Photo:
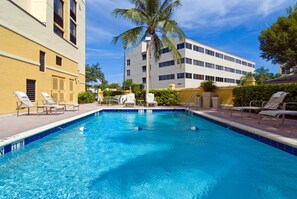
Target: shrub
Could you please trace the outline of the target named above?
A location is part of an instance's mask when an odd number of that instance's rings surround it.
[[[106,90],[104,91],[103,92],[104,97],[105,96],[109,96],[122,95],[123,93],[124,92],[120,90],[114,91],[110,90]]]
[[[158,105],[170,106],[178,104],[177,103],[177,92],[174,90],[151,90],[150,93],[153,93],[155,97],[156,102],[157,100]]]
[[[95,100],[94,95],[90,92],[82,92],[78,94],[78,103],[80,104],[89,103],[93,103]]]
[[[250,101],[255,100],[264,101],[268,101],[273,94],[279,91],[283,91],[288,93],[288,94],[285,99],[284,102],[297,102],[297,84],[277,84],[275,85],[268,85],[248,86],[244,86],[233,89],[234,102],[234,106],[248,106]],[[292,106],[290,109],[294,109],[297,108]],[[260,102],[259,104],[255,104],[257,105],[261,105]]]
[[[204,91],[205,92],[213,92],[216,88],[216,84],[215,86],[213,81],[209,79],[208,81],[201,82],[200,88],[201,87]]]

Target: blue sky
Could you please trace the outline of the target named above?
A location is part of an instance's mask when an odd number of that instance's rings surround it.
[[[176,9],[174,18],[185,33],[188,38],[204,43],[222,50],[256,62],[256,67],[263,67],[268,68],[270,72],[277,73],[278,67],[260,58],[260,54],[258,38],[261,31],[269,26],[276,21],[278,16],[285,16],[287,7],[292,6],[297,2],[289,0],[193,0],[181,0],[182,6]],[[115,45],[111,42],[113,37],[134,26],[126,20],[120,18],[116,18],[112,15],[112,11],[116,8],[131,8],[132,6],[128,0],[86,0],[86,64],[92,64],[99,63],[109,83],[118,83],[121,85],[123,80],[124,52],[121,46],[121,42]]]

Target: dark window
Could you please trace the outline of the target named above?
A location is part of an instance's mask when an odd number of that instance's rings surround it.
[[[214,76],[205,76],[205,80],[210,80],[214,81],[215,77],[214,79]]]
[[[235,62],[235,59],[232,57],[226,55],[225,54],[224,59],[232,62]]]
[[[243,65],[247,66],[247,62],[243,61],[242,60],[242,65]]]
[[[246,75],[247,72],[246,71],[242,71],[242,74],[245,75]]]
[[[75,22],[76,20],[76,6],[77,4],[75,0],[70,0],[70,16]]]
[[[204,48],[194,45],[193,49],[195,49],[193,50],[199,52],[204,53]]]
[[[226,78],[223,80],[227,83],[235,83],[235,80],[233,79]]]
[[[144,76],[142,79],[142,84],[146,84],[146,78]]]
[[[224,70],[224,67],[220,65],[216,65],[216,69],[219,70]]]
[[[142,66],[142,72],[146,72],[146,66]]]
[[[28,97],[31,101],[35,101],[36,91],[36,80],[31,80],[27,79],[26,82],[26,93]]]
[[[239,74],[241,74],[241,70],[236,69],[236,73]]]
[[[127,66],[130,66],[130,59],[128,59],[127,62]]]
[[[159,76],[159,81],[168,80],[175,79],[175,75],[174,74],[171,74],[167,75],[163,75]]]
[[[62,66],[62,58],[58,56],[56,56],[56,65]]]
[[[194,65],[200,66],[204,67],[204,62],[202,61],[196,60],[194,59],[193,61]]]
[[[240,85],[238,84],[240,84],[240,80],[236,80],[236,84]]]
[[[216,81],[219,82],[224,82],[224,78],[220,77],[216,77]]]
[[[63,34],[65,33],[56,26],[54,26],[54,30],[55,34],[56,34],[61,37],[63,38]]]
[[[223,59],[223,54],[217,52],[215,53],[216,57]]]
[[[204,75],[198,74],[193,74],[193,79],[202,80],[204,80]]]
[[[63,27],[63,1],[61,0],[54,0],[54,22],[58,24],[62,29]]]
[[[146,54],[142,54],[142,60],[146,60]]]
[[[186,43],[186,47],[187,49],[191,49],[192,51],[192,44]]]
[[[186,46],[185,45],[184,43],[179,43],[181,44],[177,44],[177,50],[182,49]]]
[[[185,62],[185,58],[181,58],[180,61],[181,64],[184,64]]]
[[[205,53],[209,55],[214,56],[214,51],[208,50],[209,49],[205,49]]]
[[[74,44],[76,44],[76,25],[71,19],[70,21],[70,41]]]
[[[130,70],[127,70],[127,76],[130,76]]]
[[[215,66],[215,65],[211,63],[207,63],[206,61],[205,66],[205,67],[209,68],[213,68],[214,70]]]
[[[192,59],[188,58],[186,58],[186,63],[188,64],[192,64]]]
[[[162,68],[160,67],[165,67],[175,65],[175,61],[173,60],[168,61],[159,63],[159,67]]]
[[[160,53],[162,54],[167,53],[169,52],[169,48],[167,47],[168,48],[163,48]]]
[[[250,63],[248,63],[249,68],[250,67],[252,67],[254,66]]]
[[[188,79],[192,79],[192,73],[186,73],[186,78]]]
[[[183,79],[185,77],[184,74],[185,73],[177,73],[177,79]]]
[[[235,69],[227,67],[225,67],[225,71],[235,73]]]
[[[237,59],[236,58],[236,63],[241,64],[241,60]]]
[[[40,52],[40,57],[39,55],[40,61],[40,71],[44,72],[45,70],[45,52],[41,51]]]

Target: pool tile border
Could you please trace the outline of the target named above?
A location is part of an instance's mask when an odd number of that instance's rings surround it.
[[[106,109],[99,109],[70,118],[66,119],[25,132],[19,134],[8,138],[5,140],[0,142],[0,157],[5,155],[7,153],[12,152],[46,136],[50,135],[79,121],[86,120],[86,119],[102,112],[140,112],[144,113],[155,112],[188,112],[194,115],[202,118],[246,136],[291,154],[297,156],[297,142],[292,144],[292,139],[274,135],[272,135],[268,132],[257,129],[216,117],[203,112],[191,110],[187,110],[183,108],[174,108],[164,109],[154,108],[150,109],[120,108],[108,108]]]

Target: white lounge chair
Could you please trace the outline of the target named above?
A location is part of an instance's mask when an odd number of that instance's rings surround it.
[[[48,93],[44,92],[41,92],[41,96],[42,96],[44,100],[46,105],[59,105],[64,106],[64,109],[65,111],[67,106],[72,107],[73,107],[73,111],[75,108],[79,109],[79,104],[73,103],[60,103],[56,104],[53,100]]]
[[[154,94],[150,93],[148,93],[147,96],[146,100],[147,102],[147,106],[151,105],[152,103],[153,106],[157,106],[159,104],[155,101]]]
[[[249,106],[235,107],[231,108],[231,117],[233,112],[234,111],[239,111],[241,114],[241,118],[242,118],[244,110],[249,110],[249,115],[247,116],[250,116],[252,110],[258,111],[263,110],[277,110],[280,106],[284,99],[288,93],[281,91],[280,92],[274,93],[271,97],[268,102],[262,102],[262,106],[260,107],[252,106],[252,104],[259,101],[254,100],[249,103]]]
[[[124,104],[126,107],[128,106],[132,106],[133,108],[135,105],[135,94],[133,93],[129,93],[131,94],[127,94],[126,101],[125,100]]]
[[[279,125],[279,121],[280,117],[282,119],[281,124],[284,124],[285,116],[288,115],[297,116],[297,111],[287,110],[266,110],[264,111],[260,111],[258,117],[258,122],[259,124],[261,120],[265,117],[276,118],[276,126],[278,129]]]
[[[64,114],[64,106],[54,105],[38,105],[37,101],[35,106],[25,93],[20,91],[18,91],[14,92],[14,94],[18,99],[20,101],[20,105],[18,101],[17,103],[17,107],[16,108],[17,112],[17,116],[19,116],[19,110],[26,109],[27,107],[28,111],[28,116],[30,113],[30,109],[32,108],[36,108],[37,112],[37,115],[39,115],[39,113],[38,109],[46,109],[46,114],[48,114],[48,109],[54,109],[57,115],[58,110],[62,110]]]

